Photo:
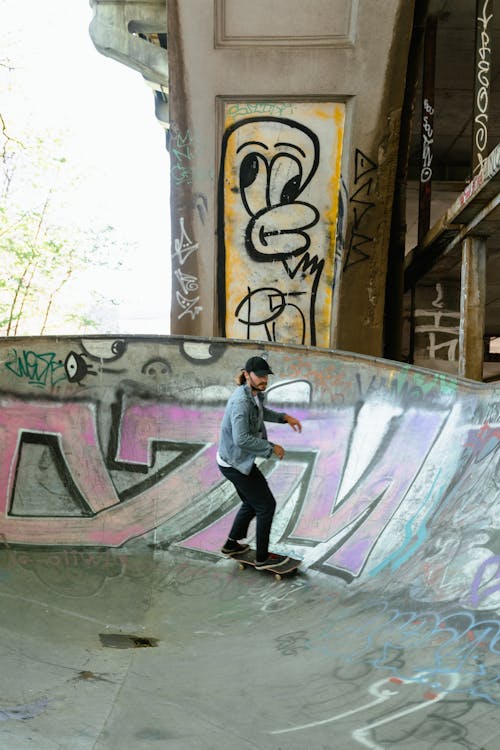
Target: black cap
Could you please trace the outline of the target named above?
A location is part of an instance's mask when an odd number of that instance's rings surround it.
[[[255,356],[247,360],[245,365],[244,370],[248,372],[253,372],[260,377],[269,374],[274,374],[269,365],[267,361],[261,357]]]

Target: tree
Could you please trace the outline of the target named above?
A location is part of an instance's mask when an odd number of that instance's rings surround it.
[[[138,329],[168,332],[170,283],[168,162],[161,131],[154,121],[149,94],[139,77],[134,81],[132,72],[96,53],[87,31],[92,10],[77,3],[67,18],[67,33],[61,37],[53,18],[65,13],[65,0],[50,0],[51,10],[42,3],[31,3],[29,25],[22,5],[14,0],[2,0],[8,22],[4,30],[0,55],[0,207],[0,335],[38,335],[41,331],[54,334],[98,332],[133,333]],[[157,128],[157,136],[148,130],[150,124]],[[137,107],[133,102],[137,83]]]
[[[0,115],[2,130],[0,144],[1,191],[0,226],[0,335],[42,335],[48,332],[50,323],[53,332],[87,332],[98,329],[99,322],[90,318],[88,311],[98,295],[92,289],[86,297],[87,311],[84,304],[69,308],[60,302],[64,287],[86,269],[102,267],[119,268],[124,262],[113,260],[117,255],[117,244],[112,226],[83,227],[67,220],[63,224],[60,219],[65,216],[62,208],[78,178],[61,151],[62,137],[46,136],[33,137],[25,133],[17,138],[10,134],[4,115]],[[122,246],[119,251],[122,256],[129,249]]]

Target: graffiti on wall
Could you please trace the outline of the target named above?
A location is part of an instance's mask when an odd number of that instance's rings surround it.
[[[475,171],[481,171],[484,161],[488,153],[488,130],[490,87],[492,49],[492,40],[490,36],[492,29],[488,29],[490,23],[494,16],[493,9],[493,2],[489,0],[481,0],[477,5],[476,32],[477,36],[476,45],[475,97],[475,112],[473,134],[475,154],[474,153]]]
[[[177,207],[173,223],[171,260],[172,264],[172,316],[178,321],[187,322],[187,326],[199,316],[202,311],[200,283],[200,244],[196,241],[193,225],[193,215],[197,212],[201,225],[205,223],[208,210],[208,203],[206,195],[200,192],[192,193],[191,188],[195,177],[199,177],[194,168],[198,147],[189,128],[183,132],[172,122],[169,148],[171,160],[171,173],[172,181],[179,195],[189,195],[189,200],[182,203],[183,208]]]
[[[425,341],[426,357],[432,360],[445,359],[450,362],[456,362],[458,358],[460,312],[447,307],[443,284],[437,282],[435,286],[436,297],[432,300],[430,308],[418,307],[415,311],[415,334]]]
[[[473,609],[500,606],[498,537],[500,401],[492,392],[468,394],[450,376],[336,355],[312,355],[298,367],[295,350],[277,347],[272,353],[274,370],[288,375],[274,382],[267,397],[275,407],[296,412],[305,426],[302,433],[281,434],[287,426],[270,424],[270,438],[287,446],[284,461],[266,460],[261,465],[279,502],[273,530],[273,545],[304,560],[304,566],[323,570],[351,584],[360,579],[366,585],[394,575],[400,587],[405,581],[424,602],[445,597]],[[195,342],[165,338],[159,341],[45,339],[30,347],[0,345],[0,536],[10,544],[72,545],[106,547],[123,545],[129,540],[154,533],[155,543],[218,559],[218,551],[240,502],[215,465],[218,431],[226,399],[233,389],[231,374],[241,369],[242,347],[225,341]],[[59,375],[40,392],[39,378],[22,377],[14,365],[22,351],[30,352],[33,362],[50,360]]]
[[[373,199],[373,191],[376,173],[378,165],[360,150],[356,149],[354,159],[354,181],[353,192],[348,200],[352,211],[352,220],[344,266],[346,269],[370,258],[370,246],[374,238],[369,229],[370,212],[375,208],[376,204]]]
[[[422,132],[422,153],[421,158],[422,164],[420,178],[420,183],[429,183],[432,179],[433,143],[433,123],[434,107],[426,96],[423,103]]]
[[[221,162],[219,196],[219,264],[220,314],[227,337],[324,346],[329,345],[335,262],[335,251],[341,158],[345,111],[343,103],[293,103],[293,115],[286,117],[273,115],[245,116],[249,105],[227,104]]]
[[[177,305],[177,318],[180,319],[188,314],[194,320],[204,308],[199,303],[200,299],[199,288],[199,281],[196,273],[186,271],[185,265],[190,256],[199,252],[199,244],[192,241],[186,230],[184,217],[180,217],[178,233],[174,240],[174,251],[172,254],[173,275],[177,282],[177,288],[175,292],[175,298]]]
[[[189,128],[184,134],[174,128],[171,130],[169,151],[171,159],[171,172],[175,185],[187,184],[191,185],[193,181],[193,160],[195,149],[195,143]]]

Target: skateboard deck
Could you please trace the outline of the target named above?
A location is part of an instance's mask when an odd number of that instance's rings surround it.
[[[296,572],[302,561],[290,557],[287,562],[274,568],[268,568],[262,569],[262,572],[272,573],[277,580],[281,580],[285,576]],[[244,570],[247,566],[256,567],[256,553],[254,549],[251,548],[242,553],[236,554],[231,556],[238,564],[241,570]]]

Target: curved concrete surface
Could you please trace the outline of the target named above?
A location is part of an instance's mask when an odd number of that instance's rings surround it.
[[[0,747],[8,749],[67,750],[232,748],[289,749],[318,748],[496,748],[498,744],[500,571],[498,493],[499,390],[408,366],[343,353],[219,340],[96,337],[92,338],[7,339],[0,342],[0,503],[0,571],[2,695],[0,699]],[[238,503],[214,464],[219,421],[235,375],[249,355],[265,351],[276,374],[268,391],[269,403],[300,416],[304,429],[298,436],[285,425],[270,425],[270,433],[288,449],[284,461],[262,463],[280,504],[273,528],[273,548],[304,559],[300,575],[278,583],[266,573],[240,569],[217,553]]]

